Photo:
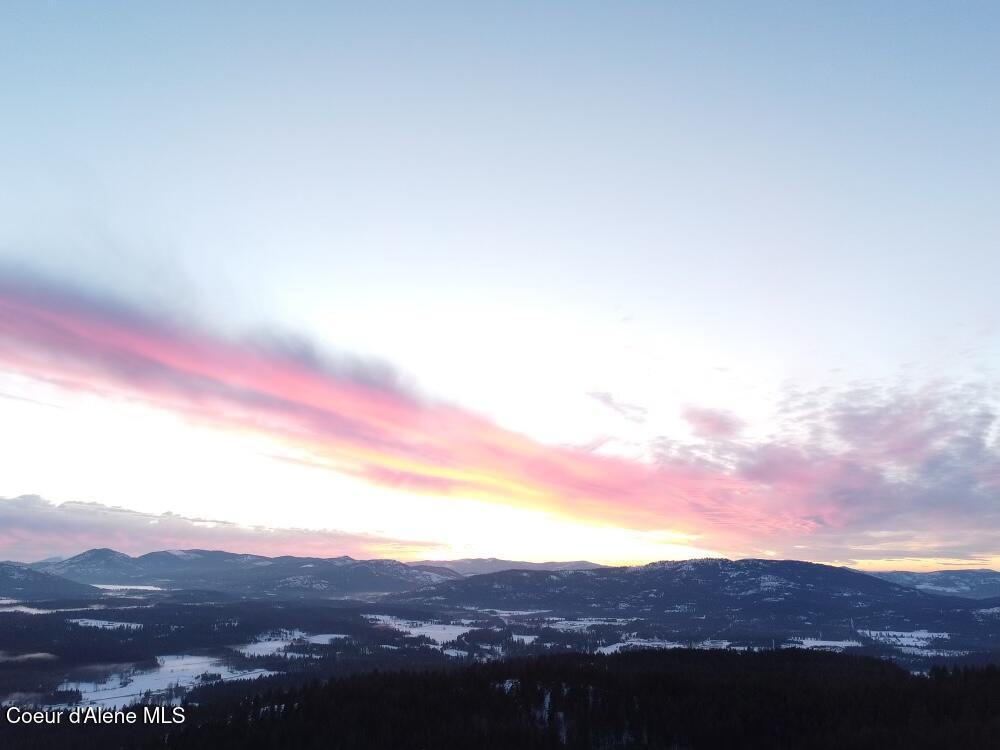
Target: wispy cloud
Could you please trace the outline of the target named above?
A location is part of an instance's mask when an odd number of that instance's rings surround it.
[[[689,444],[660,440],[653,445],[658,460],[647,462],[606,455],[599,450],[548,445],[512,431],[474,413],[420,393],[394,367],[345,355],[329,355],[294,338],[268,337],[239,342],[56,284],[0,275],[0,367],[69,388],[139,400],[225,430],[261,433],[289,445],[297,460],[406,492],[479,499],[632,529],[681,531],[706,540],[713,548],[751,555],[765,548],[814,559],[861,559],[876,552],[902,557],[933,548],[948,556],[1000,557],[1000,455],[997,444],[996,389],[986,385],[861,385],[845,391],[789,392],[778,415],[779,428],[766,439],[749,439],[743,422],[730,412],[690,407],[682,413],[699,439]],[[602,392],[590,395],[627,418],[641,419],[643,411]],[[871,537],[871,533],[897,530],[903,537]]]
[[[610,392],[600,392],[597,391],[586,394],[610,409],[614,411],[626,419],[633,422],[642,423],[646,421],[647,411],[644,407],[624,402],[617,400]]]
[[[136,399],[224,429],[261,432],[295,447],[309,462],[380,485],[443,496],[474,498],[640,528],[672,528],[698,525],[702,508],[720,492],[735,488],[736,480],[692,466],[654,466],[577,449],[542,444],[453,405],[418,394],[391,367],[344,356],[323,356],[310,346],[275,344],[273,339],[235,342],[61,285],[9,277],[0,279],[0,367],[74,389]],[[795,522],[779,514],[755,519],[760,526]]]
[[[736,436],[742,429],[744,425],[742,421],[734,415],[724,411],[703,408],[689,407],[684,410],[682,415],[689,424],[696,436],[704,438],[728,438]]]
[[[729,466],[734,476],[758,486],[758,494],[767,494],[813,524],[810,534],[800,539],[814,559],[861,559],[919,557],[962,558],[974,562],[1000,558],[1000,446],[997,434],[997,388],[987,385],[944,382],[926,385],[860,385],[841,392],[817,391],[790,394],[783,411],[783,428],[772,438],[754,443],[719,440],[712,444],[714,466]]]

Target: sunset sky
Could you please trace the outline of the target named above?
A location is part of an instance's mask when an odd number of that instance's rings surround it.
[[[433,559],[480,556],[628,563],[702,556],[795,558],[882,570],[1000,566],[1000,12],[995,3],[193,3],[10,3],[0,15],[0,559],[38,559],[106,545],[130,553],[187,546],[275,554]]]

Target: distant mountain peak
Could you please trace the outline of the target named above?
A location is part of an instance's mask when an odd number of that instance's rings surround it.
[[[132,559],[129,555],[110,548],[94,548],[67,559]]]

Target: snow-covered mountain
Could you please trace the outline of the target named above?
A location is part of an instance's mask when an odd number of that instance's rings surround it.
[[[845,635],[858,629],[909,631],[918,628],[944,632],[979,632],[987,626],[975,609],[983,604],[925,592],[845,568],[797,561],[701,559],[579,571],[506,571],[443,582],[419,590],[388,595],[387,602],[427,607],[525,612],[549,612],[559,616],[639,619],[676,625],[678,632],[733,633],[759,634],[766,633],[839,632]]]

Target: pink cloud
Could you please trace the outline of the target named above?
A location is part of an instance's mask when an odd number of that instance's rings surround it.
[[[296,448],[304,462],[406,492],[478,499],[636,529],[669,529],[699,535],[705,547],[751,553],[764,548],[791,550],[808,537],[820,539],[847,560],[851,548],[864,546],[867,530],[908,529],[1000,528],[1000,513],[994,500],[1000,467],[990,404],[996,393],[968,387],[887,388],[801,394],[788,400],[785,414],[792,428],[764,442],[736,441],[744,423],[728,412],[691,407],[683,414],[701,441],[688,446],[660,442],[661,460],[654,464],[605,455],[594,449],[546,445],[468,411],[410,390],[390,367],[345,356],[325,358],[302,346],[236,342],[61,288],[0,277],[0,367],[72,389],[138,400],[224,430],[261,433]],[[971,554],[990,554],[981,533]]]
[[[743,428],[743,422],[733,415],[727,412],[702,408],[689,407],[685,409],[682,415],[689,424],[696,436],[710,439],[735,437]]]
[[[699,528],[705,525],[700,508],[721,503],[725,491],[742,484],[741,480],[697,466],[660,467],[572,448],[546,445],[504,428],[483,417],[402,388],[395,379],[384,377],[384,365],[373,369],[383,377],[373,377],[363,363],[307,357],[271,346],[238,344],[201,331],[184,329],[125,307],[108,305],[50,285],[8,283],[0,283],[0,367],[76,389],[139,400],[223,429],[260,432],[295,445],[315,463],[375,483],[412,492],[475,498],[641,528]],[[755,518],[756,525],[784,524],[779,516]]]

